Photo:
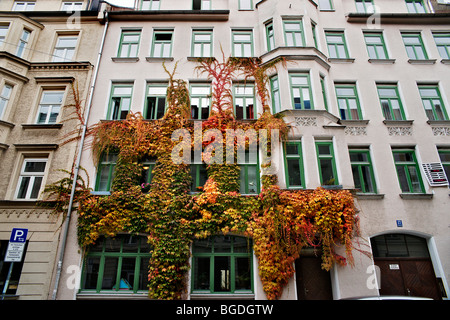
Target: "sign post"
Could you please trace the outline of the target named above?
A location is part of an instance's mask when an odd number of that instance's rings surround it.
[[[24,248],[25,247],[28,229],[18,228],[13,228],[5,257],[4,262],[11,262],[9,269],[7,277],[4,286],[2,294],[2,299],[3,301],[9,285],[9,281],[12,273],[14,262],[20,262],[22,259]]]

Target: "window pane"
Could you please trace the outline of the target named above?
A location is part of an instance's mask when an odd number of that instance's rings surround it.
[[[361,168],[361,172],[364,185],[364,192],[373,193],[374,191],[373,186],[373,182],[371,173],[370,168],[369,166],[362,166]]]
[[[85,270],[85,280],[84,282],[83,289],[96,289],[100,263],[100,257],[89,257],[86,259]]]
[[[232,240],[231,236],[216,236],[214,239],[214,252],[216,253],[220,253],[231,252],[231,240]]]
[[[231,290],[230,267],[230,257],[215,256],[214,259],[214,292],[220,292],[229,291]]]
[[[106,238],[105,241],[105,252],[113,252],[117,253],[120,252],[122,237],[117,237],[119,238]]]
[[[139,237],[133,236],[130,235],[129,237],[128,235],[124,237],[123,250],[123,252],[133,252],[137,253],[138,252],[139,244]]]
[[[287,162],[287,166],[289,182],[289,186],[301,186],[300,163],[299,165],[299,159],[288,159]]]
[[[28,188],[31,178],[32,177],[22,177],[20,184],[19,190],[18,193],[17,198],[21,199],[25,199]]]
[[[105,257],[104,269],[102,283],[101,289],[104,289],[109,290],[114,289],[114,288],[116,284],[116,280],[118,265],[118,258],[116,257]]]
[[[193,247],[193,253],[211,253],[212,243],[211,239],[207,238],[209,239],[200,239],[195,241]]]
[[[194,263],[195,267],[194,272],[194,290],[210,290],[210,258],[208,257],[196,257]]]
[[[236,253],[250,253],[251,251],[252,245],[249,239],[248,239],[244,237],[239,237],[235,236],[233,239],[234,243],[233,244],[233,252]]]
[[[131,290],[133,289],[135,273],[135,268],[136,258],[132,257],[134,258],[122,258],[121,273],[119,288],[121,291],[124,290]]]
[[[26,161],[24,171],[25,172],[31,173],[31,172],[35,173],[38,172],[42,173],[45,171],[46,163],[47,162],[38,162]]]
[[[321,158],[320,163],[322,178],[322,183],[325,184],[334,184],[335,182],[335,178],[333,173],[332,160],[330,159],[322,159]]]
[[[235,259],[235,290],[250,290],[251,288],[251,269],[250,271],[251,265],[250,258],[246,257],[239,257]]]
[[[138,286],[137,290],[148,290],[148,280],[149,262],[149,258],[147,257],[143,257],[142,259],[141,257],[140,268]],[[141,253],[142,251],[142,246],[141,248]]]
[[[408,166],[408,169],[412,187],[412,190],[410,191],[419,193],[421,192],[421,188],[419,178],[419,176],[415,166]]]
[[[35,177],[30,196],[30,199],[37,199],[39,195],[39,191],[42,183],[42,177]]]
[[[405,192],[410,192],[407,178],[407,174],[405,170],[405,167],[401,166],[397,166],[397,170],[400,186],[402,191]]]

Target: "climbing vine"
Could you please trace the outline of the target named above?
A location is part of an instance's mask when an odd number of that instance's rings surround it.
[[[226,163],[224,153],[223,164],[213,163],[207,166],[208,179],[200,192],[190,193],[191,179],[189,163],[176,164],[171,157],[173,149],[181,142],[171,137],[176,129],[185,129],[193,135],[195,129],[193,122],[189,120],[190,107],[188,90],[185,82],[174,78],[176,67],[172,73],[164,67],[170,79],[167,94],[168,110],[163,118],[155,121],[145,121],[140,113],[130,113],[125,120],[101,122],[88,129],[90,144],[94,159],[97,164],[102,154],[113,152],[118,155],[110,196],[92,194],[82,179],[78,181],[76,197],[78,217],[78,244],[85,248],[95,243],[101,235],[113,237],[122,232],[148,234],[148,240],[152,247],[148,276],[150,297],[156,299],[181,299],[186,289],[186,274],[189,270],[190,246],[193,240],[205,238],[217,234],[239,234],[253,239],[253,249],[259,263],[259,275],[268,299],[279,299],[283,289],[294,273],[293,263],[301,254],[302,248],[309,246],[320,247],[322,251],[322,267],[328,271],[334,263],[343,265],[352,263],[353,240],[358,230],[357,216],[351,193],[346,190],[281,190],[277,184],[276,175],[262,175],[262,190],[259,195],[252,196],[239,194],[240,167],[236,164]],[[287,136],[288,127],[282,118],[272,115],[268,106],[267,77],[268,71],[285,62],[279,61],[263,66],[259,60],[230,58],[220,62],[214,59],[199,59],[198,71],[207,75],[213,81],[212,108],[210,117],[202,123],[202,131],[217,129],[224,135],[227,129],[254,129],[279,130],[281,139]],[[247,81],[254,81],[259,99],[263,106],[263,113],[253,122],[235,120],[231,99],[231,80],[238,75],[244,76]],[[71,186],[71,177],[46,187],[48,201],[58,204],[54,211],[64,212]],[[139,184],[143,168],[142,161],[149,158],[156,159],[150,185]],[[345,246],[346,258],[334,252],[337,245]],[[214,142],[212,138],[202,142],[203,149]],[[233,150],[237,151],[237,141],[232,141]],[[191,140],[187,143],[192,147],[197,141]],[[223,141],[223,148],[231,147]],[[268,139],[259,135],[256,139]]]

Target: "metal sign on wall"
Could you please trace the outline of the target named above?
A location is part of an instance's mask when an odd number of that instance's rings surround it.
[[[19,262],[22,260],[23,252],[25,247],[28,229],[18,228],[13,228],[7,250],[4,262]]]

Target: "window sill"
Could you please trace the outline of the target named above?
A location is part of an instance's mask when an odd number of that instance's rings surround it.
[[[354,63],[355,59],[353,58],[328,58],[328,61],[332,63]]]
[[[380,64],[394,64],[396,60],[397,59],[369,59],[368,61],[369,63]]]
[[[369,122],[369,120],[362,120],[355,119],[357,120],[339,120],[339,123],[343,125],[367,125]]]
[[[139,293],[105,293],[85,292],[81,292],[76,295],[76,299],[79,300],[149,300],[148,293],[149,292]]]
[[[401,193],[400,196],[402,199],[407,200],[430,200],[433,198],[433,194],[421,193]]]
[[[392,126],[405,125],[410,126],[412,125],[414,120],[383,120],[383,123],[388,126]]]
[[[432,126],[435,125],[443,125],[450,126],[450,120],[428,120],[427,123]]]
[[[0,120],[0,127],[4,126],[5,127],[11,128],[15,127],[15,124],[11,123],[6,121]]]
[[[450,59],[442,59],[441,62],[443,64],[445,64],[450,65]]]
[[[159,62],[174,61],[174,58],[172,57],[146,57],[146,61],[149,62]]]
[[[364,193],[356,192],[356,197],[361,200],[380,200],[384,199],[384,194],[365,193]]]
[[[208,61],[206,60],[211,60],[215,61],[217,59],[214,57],[200,57],[188,56],[187,59],[188,61],[192,61],[196,62],[200,60],[200,61],[204,60]]]
[[[60,124],[22,124],[21,126],[25,129],[58,129],[62,128],[63,124],[59,123]]]
[[[426,65],[431,65],[436,63],[436,59],[410,59],[409,58],[408,63],[417,65],[421,64]]]
[[[221,294],[201,293],[191,293],[190,295],[190,299],[193,300],[224,300],[229,299],[250,300],[254,300],[256,296],[252,293],[246,293],[238,294],[240,293],[226,294]]]
[[[322,188],[330,190],[339,190],[343,189],[343,186],[341,185],[321,185]]]
[[[127,63],[134,62],[138,62],[139,60],[139,58],[137,57],[111,57],[112,61],[117,62],[123,62]]]
[[[90,195],[106,196],[112,195],[111,194],[111,192],[109,191],[91,191],[90,193],[92,194]]]

